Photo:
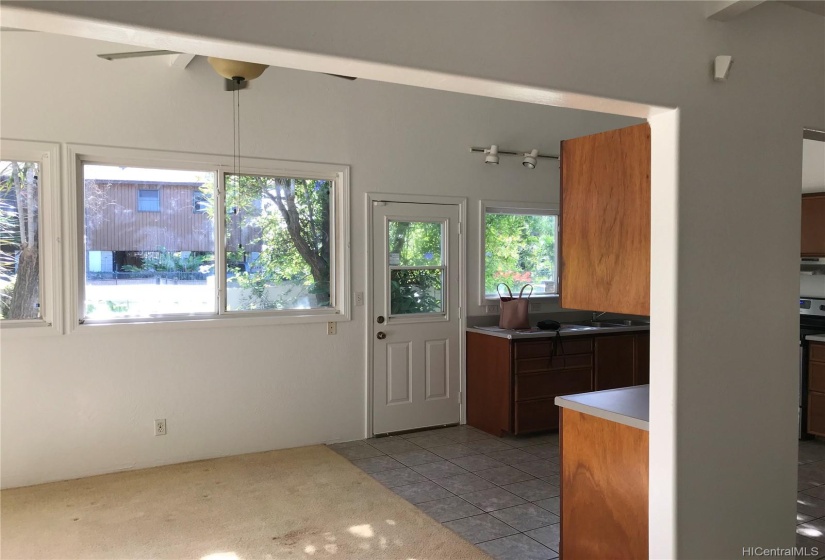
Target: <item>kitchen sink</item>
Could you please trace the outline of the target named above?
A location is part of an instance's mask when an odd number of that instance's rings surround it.
[[[601,328],[634,327],[639,326],[649,326],[649,322],[636,320],[620,320],[593,321],[584,321],[573,323],[572,325],[580,327]]]
[[[575,324],[569,324],[565,323],[561,325],[560,331],[581,331],[594,330],[599,327],[593,325]]]
[[[580,322],[572,323],[573,326],[595,328],[599,328],[612,327],[625,326],[624,324],[620,325],[616,322],[602,321],[582,321]]]

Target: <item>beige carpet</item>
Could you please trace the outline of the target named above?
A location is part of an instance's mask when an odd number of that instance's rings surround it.
[[[0,556],[6,560],[40,558],[71,559],[92,558],[115,559],[160,558],[217,560],[286,559],[489,559],[487,555],[385,488],[325,446],[314,446],[181,464],[2,491],[0,514]]]

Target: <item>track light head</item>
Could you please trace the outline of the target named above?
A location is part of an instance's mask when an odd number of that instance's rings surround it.
[[[538,153],[538,149],[534,149],[529,153],[524,153],[523,165],[530,169],[534,169],[537,164]]]
[[[498,145],[492,145],[489,149],[485,149],[484,152],[487,155],[485,159],[485,163],[490,164],[497,165],[499,164]]]

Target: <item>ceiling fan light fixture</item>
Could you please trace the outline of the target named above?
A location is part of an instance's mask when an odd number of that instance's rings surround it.
[[[268,65],[232,60],[213,57],[208,57],[207,60],[212,67],[218,74],[227,79],[234,81],[248,81],[259,77],[268,67]]]

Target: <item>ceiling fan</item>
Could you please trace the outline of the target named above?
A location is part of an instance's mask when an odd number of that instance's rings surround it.
[[[250,80],[257,78],[264,72],[268,65],[211,57],[206,58],[215,71],[224,78],[224,89],[229,92],[247,88]],[[149,50],[118,53],[98,54],[98,57],[111,61],[132,58],[181,54],[177,51],[165,50]],[[351,81],[357,79],[356,77],[327,73],[323,73],[327,75],[342,78]]]

